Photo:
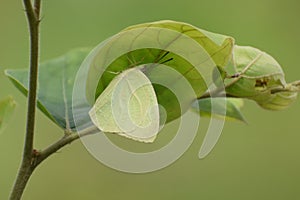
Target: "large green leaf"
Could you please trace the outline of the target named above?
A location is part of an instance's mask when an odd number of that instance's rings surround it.
[[[208,53],[211,57],[217,66],[223,67],[227,65],[228,61],[231,57],[231,55],[234,43],[234,39],[232,37],[219,34],[210,32],[196,27],[187,23],[168,20],[159,21],[155,22],[147,23],[131,26],[125,29],[124,31],[133,29],[147,27],[151,27],[164,28],[180,32],[180,33],[184,34],[198,42]]]
[[[9,96],[4,99],[0,100],[0,134],[4,129],[6,125],[7,127],[7,125],[10,120],[14,110],[15,110],[16,104],[12,97]]]
[[[243,122],[247,122],[246,121],[240,110],[243,105],[243,100],[241,99],[233,98],[215,97],[217,98],[206,98],[197,100],[193,103],[192,108],[202,116],[205,117],[211,117],[222,118],[224,117],[229,120],[238,120]],[[215,107],[213,109],[212,106],[212,102]],[[224,104],[225,100],[227,102]]]
[[[132,67],[149,63],[163,63],[179,72],[179,76],[173,77],[163,73],[153,73],[150,67],[145,73],[151,81],[156,80],[165,81],[176,88],[180,88],[180,84],[178,80],[182,78],[186,79],[194,90],[196,97],[200,97],[207,89],[208,82],[202,76],[211,76],[211,74],[200,74],[197,70],[191,58],[200,49],[195,49],[187,40],[179,45],[177,52],[169,50],[168,47],[177,45],[180,37],[184,37],[188,38],[201,47],[205,55],[200,55],[195,59],[197,64],[207,64],[207,68],[218,66],[222,68],[226,65],[231,56],[234,40],[230,37],[212,33],[202,30],[186,23],[171,21],[159,21],[157,22],[141,24],[129,27],[122,31],[114,37],[107,40],[98,50],[90,64],[92,65],[89,75],[87,86],[87,95],[90,102],[92,104],[118,73]],[[154,84],[154,88],[157,95],[158,101],[165,109],[167,114],[167,122],[171,121],[181,116],[182,112],[188,110],[193,99],[184,89],[179,92],[185,99],[179,102],[177,96],[168,88],[158,84]],[[127,47],[127,52],[118,56],[117,58],[110,60],[108,59],[123,46]],[[140,43],[150,47],[134,49],[134,46],[139,46]],[[105,63],[109,63],[105,71],[100,77],[99,72],[104,70]],[[95,91],[95,81],[99,81],[97,86]],[[182,51],[186,56],[179,55]],[[163,28],[163,31],[155,31]],[[155,47],[154,42],[159,44]]]
[[[45,62],[41,64],[39,69],[38,86],[38,96],[37,94],[38,106],[39,108],[45,115],[62,128],[69,131],[75,130],[75,126],[73,118],[72,109],[72,96],[73,86],[76,74],[82,62],[91,49],[85,48],[73,50],[62,56]],[[27,95],[28,89],[28,72],[27,68],[22,70],[6,70],[5,73],[14,84],[23,94]]]

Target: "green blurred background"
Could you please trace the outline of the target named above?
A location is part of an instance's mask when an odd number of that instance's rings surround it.
[[[59,199],[87,199],[91,200],[102,199],[112,200],[117,199],[163,199],[254,200],[300,199],[300,132],[299,116],[300,106],[299,100],[286,110],[278,112],[264,111],[254,103],[247,101],[243,111],[250,124],[227,122],[220,140],[211,154],[201,161],[197,156],[205,131],[200,131],[191,148],[176,162],[167,168],[151,173],[138,175],[122,173],[111,169],[96,161],[78,140],[51,157],[35,171],[26,189],[23,199],[28,200],[42,199],[46,200]],[[283,66],[288,81],[300,79],[299,57],[300,31],[300,2],[296,0],[277,1],[271,0],[254,0],[250,1],[234,0],[219,1],[215,0],[204,1],[188,0],[181,1],[135,0],[120,1],[110,0],[89,0],[85,1],[63,0],[43,0],[43,18],[41,28],[41,61],[58,56],[75,47],[94,46],[127,26],[139,23],[164,19],[169,19],[187,22],[207,30],[233,36],[238,44],[255,46],[273,55]],[[4,68],[25,68],[28,64],[28,35],[25,18],[21,1],[0,0],[0,99],[8,95],[14,96],[18,104],[15,115],[9,126],[0,136],[0,198],[6,200],[20,163],[25,124],[26,98],[17,91],[3,74]],[[35,142],[38,149],[43,148],[61,136],[62,131],[38,111]]]

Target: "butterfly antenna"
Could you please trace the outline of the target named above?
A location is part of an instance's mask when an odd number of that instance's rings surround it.
[[[171,52],[167,51],[163,54],[163,55],[156,60],[155,63],[158,63]],[[162,49],[162,51],[163,51],[163,50]],[[161,53],[160,52],[160,54],[161,54]]]
[[[170,58],[166,60],[160,63],[160,64],[164,64],[168,62],[173,60],[173,58]]]

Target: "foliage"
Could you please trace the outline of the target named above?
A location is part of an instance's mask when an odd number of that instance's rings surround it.
[[[75,130],[73,118],[72,107],[72,95],[74,80],[81,63],[88,53],[89,53],[90,49],[86,48],[82,48],[80,49],[76,49],[62,56],[45,62],[40,65],[38,81],[39,85],[38,90],[38,108],[51,120],[57,124],[64,129]],[[23,69],[21,70],[6,70],[5,73],[16,87],[26,96],[28,92],[28,69]]]
[[[141,24],[129,27],[123,30],[114,37],[108,38],[98,51],[102,50],[103,62],[110,63],[101,77],[96,77],[104,66],[98,65],[91,68],[87,82],[87,90],[86,95],[92,104],[120,73],[127,69],[149,63],[162,63],[176,70],[187,79],[195,91],[197,98],[191,99],[190,95],[186,95],[186,104],[183,112],[193,107],[201,116],[217,116],[226,115],[228,119],[246,120],[241,114],[242,98],[252,99],[264,108],[275,110],[286,108],[296,99],[299,88],[299,82],[287,84],[284,78],[284,72],[276,60],[269,55],[253,47],[244,47],[235,45],[232,37],[217,34],[206,31],[185,23],[172,21],[159,21],[157,22]],[[75,49],[58,58],[42,63],[40,67],[38,95],[38,107],[44,114],[62,128],[71,131],[75,131],[72,109],[72,94],[74,81],[78,70],[84,58],[88,55],[89,49]],[[216,69],[221,73],[225,87],[227,96],[233,97],[226,100],[222,97],[213,98],[205,95],[207,88],[201,75],[195,69],[194,65],[175,52],[171,52],[166,49],[149,48],[133,49],[128,53],[122,54],[116,59],[111,61],[105,58],[113,46],[120,43],[124,46],[133,45],[133,41],[129,39],[128,31],[144,29],[144,32],[135,38],[141,42],[157,42],[155,32],[146,32],[150,27],[167,29],[187,36],[203,47],[215,64]],[[159,85],[153,84],[158,103],[164,107],[167,113],[167,122],[174,120],[183,114],[176,98],[172,92],[166,88]],[[23,70],[7,70],[6,74],[19,90],[26,95],[28,90],[28,69]],[[218,109],[211,114],[211,101],[218,102],[226,101],[227,113],[218,113]],[[174,36],[163,38],[163,43],[169,43],[175,40]],[[150,69],[144,71],[150,80],[157,78],[152,75]],[[177,82],[166,74],[162,74],[161,77],[171,82]],[[96,92],[92,89],[92,85],[96,85]],[[220,110],[225,109],[220,104]],[[218,93],[218,89],[214,92]]]

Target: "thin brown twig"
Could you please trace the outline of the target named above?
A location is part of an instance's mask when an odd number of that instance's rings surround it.
[[[93,133],[98,132],[98,129],[95,127],[90,127],[92,128],[88,128],[78,133],[72,133],[68,135],[66,135],[59,140],[49,146],[43,150],[39,152],[34,162],[34,166],[36,167],[37,166],[47,158],[59,150],[63,147],[82,137],[93,134]]]
[[[26,132],[23,152],[21,165],[19,169],[18,173],[9,198],[11,200],[17,200],[21,199],[22,195],[30,177],[35,168],[48,157],[56,152],[63,147],[80,138],[81,137],[94,133],[97,129],[94,127],[85,129],[79,133],[74,133],[66,134],[60,139],[45,149],[39,152],[33,148],[34,137],[35,115],[37,96],[38,65],[39,57],[39,28],[40,18],[41,0],[34,0],[33,6],[31,0],[23,0],[23,2],[26,13],[29,28],[30,40],[30,63],[28,99],[27,121],[26,128]]]
[[[38,70],[39,52],[39,34],[40,12],[41,0],[35,0],[33,6],[31,0],[23,0],[23,2],[27,18],[29,28],[30,40],[30,65],[29,82],[28,99],[27,118],[25,139],[23,152],[21,165],[19,170],[12,190],[10,196],[10,200],[16,200],[20,199],[23,193],[25,187],[31,175],[34,168],[33,168],[32,164],[34,135],[35,120],[37,85]]]

